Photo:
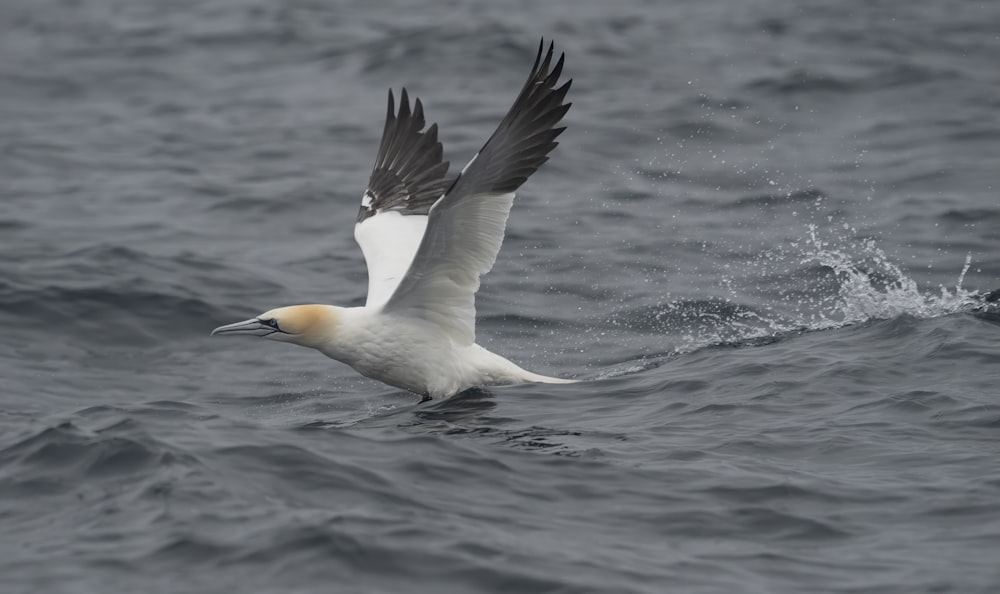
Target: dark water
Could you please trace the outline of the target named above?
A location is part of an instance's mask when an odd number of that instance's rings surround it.
[[[0,7],[0,577],[1,592],[622,592],[996,592],[1000,583],[1000,312],[982,297],[1000,286],[1000,42],[998,2],[777,1],[636,3],[496,1],[474,5],[250,0],[6,0]],[[566,50],[574,104],[561,145],[518,197],[502,253],[479,298],[480,342],[537,371],[583,377],[576,386],[511,386],[428,404],[363,378],[313,352],[263,341],[209,339],[210,329],[282,304],[363,302],[366,271],[350,229],[381,130],[386,88],[403,86],[422,98],[457,170],[491,132],[523,81],[542,34]]]

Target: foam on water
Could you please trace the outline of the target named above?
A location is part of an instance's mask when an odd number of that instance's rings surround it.
[[[972,262],[971,253],[967,255],[954,287],[939,286],[937,293],[920,289],[917,283],[904,272],[900,266],[891,260],[872,238],[865,240],[851,253],[821,239],[818,227],[810,223],[807,227],[808,237],[802,257],[802,263],[814,262],[831,270],[840,283],[834,310],[825,318],[842,325],[858,323],[874,319],[887,319],[905,315],[921,318],[931,318],[970,310],[983,306],[979,291],[963,289],[962,284]]]
[[[598,379],[632,375],[662,364],[664,357],[682,355],[704,348],[726,344],[750,345],[758,341],[769,342],[794,333],[830,330],[867,322],[907,316],[924,319],[994,308],[979,291],[963,288],[964,279],[972,263],[972,254],[967,255],[953,287],[923,288],[871,238],[858,241],[850,238],[859,232],[845,223],[839,227],[846,233],[839,233],[836,226],[823,227],[809,222],[803,229],[802,239],[757,254],[750,267],[756,271],[754,278],[767,271],[784,276],[790,284],[804,279],[795,277],[796,268],[807,267],[833,279],[834,287],[814,276],[804,277],[805,286],[781,303],[767,303],[753,307],[744,305],[746,295],[754,289],[732,274],[722,274],[720,283],[727,296],[698,301],[676,300],[666,303],[653,313],[650,328],[676,334],[678,341],[668,352],[652,355],[637,365],[634,361],[600,372]]]

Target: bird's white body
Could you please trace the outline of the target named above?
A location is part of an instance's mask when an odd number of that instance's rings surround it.
[[[503,385],[530,382],[567,383],[573,381],[539,375],[526,370],[475,343],[465,345],[456,343],[442,328],[424,320],[381,312],[379,308],[360,307],[341,308],[330,307],[330,323],[320,326],[307,344],[329,357],[347,364],[363,375],[393,386],[433,398],[447,397],[473,386]]]
[[[217,328],[212,334],[249,334],[313,348],[373,379],[432,398],[447,397],[472,387],[532,382],[565,383],[573,381],[534,374],[475,343],[475,297],[482,275],[491,269],[499,252],[515,191],[546,159],[562,129],[555,127],[570,106],[563,103],[570,82],[556,88],[564,58],[553,64],[553,46],[542,61],[543,44],[525,86],[495,132],[455,179],[446,179],[448,163],[444,162],[435,124],[424,132],[423,107],[418,99],[412,111],[404,88],[398,114],[390,91],[385,130],[355,228],[355,237],[365,257],[369,272],[368,297],[364,307],[345,308],[328,305],[300,305],[273,309],[249,320]]]

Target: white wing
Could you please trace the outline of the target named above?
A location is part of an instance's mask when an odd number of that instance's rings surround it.
[[[372,307],[384,304],[389,299],[408,269],[418,248],[427,225],[427,215],[404,215],[395,211],[387,211],[357,223],[355,227],[355,238],[362,250],[366,261],[368,272],[368,289],[366,306]]]
[[[554,48],[551,43],[543,61],[543,43],[529,77],[513,105],[489,140],[465,168],[441,199],[430,208],[427,228],[411,265],[384,308],[385,313],[417,317],[427,320],[447,330],[457,343],[472,344],[475,339],[475,294],[479,287],[479,278],[492,268],[503,240],[506,222],[516,189],[548,159],[547,154],[558,144],[554,140],[565,128],[553,128],[571,106],[562,102],[569,89],[571,80],[555,89],[563,64],[562,55],[550,72]]]
[[[381,305],[390,297],[412,262],[426,228],[429,209],[443,194],[449,182],[445,178],[449,164],[442,160],[442,145],[437,140],[437,125],[433,125],[425,132],[421,131],[425,123],[421,101],[417,99],[411,114],[407,92],[402,89],[399,112],[395,112],[393,94],[389,92],[386,122],[375,164],[359,212],[355,229],[355,239],[363,251],[368,269],[368,306]]]

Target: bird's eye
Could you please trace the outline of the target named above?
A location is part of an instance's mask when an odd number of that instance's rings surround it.
[[[274,318],[273,318],[265,320],[261,320],[262,323],[275,329],[279,329],[279,327],[276,319]]]

